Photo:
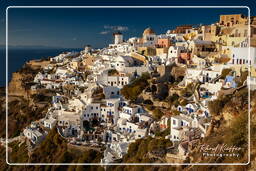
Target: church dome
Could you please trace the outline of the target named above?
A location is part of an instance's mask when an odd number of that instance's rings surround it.
[[[148,35],[155,34],[154,30],[150,28],[146,28],[143,33],[143,35]]]

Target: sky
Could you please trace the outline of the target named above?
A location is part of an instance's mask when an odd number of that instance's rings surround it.
[[[164,33],[169,29],[173,29],[175,26],[185,24],[210,24],[218,21],[220,14],[229,14],[242,13],[247,14],[247,9],[185,9],[131,9],[66,9],[22,9],[12,8],[8,10],[9,38],[9,45],[14,46],[34,46],[74,48],[81,48],[88,44],[94,47],[100,48],[105,46],[113,41],[111,33],[118,28],[124,35],[125,39],[136,36],[140,36],[146,27],[152,27],[157,34]],[[256,15],[256,1],[252,0],[240,1],[242,0],[181,0],[93,0],[16,0],[0,0],[0,48],[5,46],[5,40],[6,8],[9,6],[146,6],[225,6],[248,6],[251,10],[251,15]]]
[[[43,46],[52,47],[75,48],[81,48],[88,44],[89,44],[96,48],[102,48],[113,41],[112,33],[118,30],[122,32],[125,39],[132,37],[139,37],[142,35],[144,28],[150,27],[158,34],[162,34],[170,29],[174,29],[176,26],[186,24],[209,24],[217,22],[220,14],[237,14],[241,13],[247,15],[249,11],[245,8],[210,8],[206,9],[198,8],[138,8],[123,8],[121,9],[109,8],[45,8],[8,8],[8,21],[9,43],[10,46]],[[5,44],[5,40],[1,40],[0,44]]]
[[[142,9],[138,10],[130,9],[113,10],[95,9],[64,9],[60,10],[52,9],[9,9],[9,44],[19,46],[40,46],[53,47],[80,48],[88,44],[99,48],[105,46],[112,41],[111,29],[118,28],[122,30],[125,39],[135,36],[140,36],[145,28],[151,26],[157,34],[164,33],[169,29],[171,29],[178,25],[185,24],[193,24],[197,23],[208,24],[218,21],[220,14],[225,14],[242,13],[236,9],[197,9],[193,10],[183,9]],[[0,0],[0,48],[5,46],[6,34],[6,8],[9,6],[146,6],[233,6],[248,6],[251,10],[251,15],[256,15],[256,1],[254,0],[167,0]],[[0,51],[1,60],[1,64],[5,64],[5,51]],[[1,72],[0,77],[5,79],[5,65],[0,67]]]

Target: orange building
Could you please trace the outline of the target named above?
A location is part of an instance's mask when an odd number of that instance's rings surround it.
[[[192,29],[192,25],[183,25],[181,26],[177,26],[175,30],[172,31],[172,33],[181,34],[186,34],[186,30],[188,29]]]
[[[156,47],[159,48],[169,48],[171,45],[170,39],[168,38],[159,38],[157,41]]]

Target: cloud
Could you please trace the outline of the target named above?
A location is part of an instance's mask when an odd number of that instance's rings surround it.
[[[127,31],[128,29],[128,27],[124,26],[117,26],[117,30],[122,31]]]
[[[106,25],[105,24],[104,29],[109,29],[115,31],[127,31],[128,29],[128,27],[126,26],[116,26]]]
[[[104,29],[106,30],[100,32],[100,34],[104,35],[107,34],[108,34],[115,31],[127,31],[129,28],[126,26],[118,26],[104,25]]]
[[[75,37],[71,39],[74,41],[76,41],[78,39]]]
[[[109,31],[101,31],[100,34],[104,35],[110,33]]]

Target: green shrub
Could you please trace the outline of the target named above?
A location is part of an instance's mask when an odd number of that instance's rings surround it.
[[[226,96],[225,97],[219,98],[215,100],[211,101],[208,102],[208,104],[209,112],[213,115],[219,115],[222,111],[225,105],[230,99],[230,97]]]
[[[148,82],[149,77],[150,79],[150,75],[147,73],[143,73],[141,77],[137,78],[133,81],[131,82],[133,83],[124,86],[121,90],[121,94],[127,99],[133,101],[135,101],[140,93],[147,87],[149,83]]]
[[[153,114],[153,118],[157,120],[161,119],[161,118],[164,114],[159,108],[155,108],[157,109],[154,109]]]

